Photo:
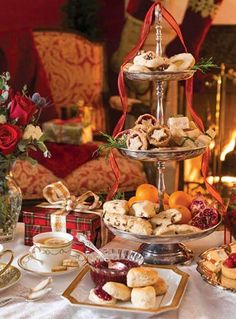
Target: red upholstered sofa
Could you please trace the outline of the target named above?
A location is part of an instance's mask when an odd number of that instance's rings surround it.
[[[66,32],[48,31],[36,31],[34,35],[35,44],[45,70],[54,103],[58,110],[62,106],[76,104],[80,99],[84,100],[85,104],[93,106],[92,121],[94,130],[99,131],[106,131],[107,123],[106,112],[102,100],[102,95],[104,88],[105,79],[103,46],[98,43],[93,43],[84,38],[80,35]],[[61,180],[67,185],[70,191],[76,194],[81,194],[87,190],[91,190],[95,192],[107,191],[111,186],[114,179],[113,174],[105,157],[101,157],[90,160],[72,171]],[[39,164],[33,166],[27,162],[18,161],[13,169],[13,174],[22,190],[24,198],[42,198],[42,188],[50,183],[59,180],[58,176],[54,175],[50,170]],[[134,191],[139,184],[147,182],[145,172],[144,174],[143,165],[139,162],[127,159],[120,155],[117,150],[117,161],[121,171],[120,191]]]

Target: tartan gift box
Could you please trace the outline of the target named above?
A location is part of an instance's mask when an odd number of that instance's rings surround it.
[[[92,135],[92,126],[83,124],[83,122],[79,122],[75,120],[66,120],[54,119],[54,120],[47,122],[43,123],[43,130],[46,137],[46,141],[50,142],[70,144],[80,145],[81,144],[90,142],[93,140]]]
[[[73,248],[75,249],[84,250],[84,246],[77,240],[76,236],[78,232],[85,234],[89,240],[90,240],[99,248],[101,244],[101,221],[100,216],[90,213],[70,212],[66,217],[66,226],[67,232],[72,234],[74,237],[74,241]],[[37,234],[44,232],[48,232],[52,231],[50,223],[51,221],[51,214],[55,213],[56,209],[50,208],[46,208],[38,207],[34,206],[27,209],[23,210],[23,221],[25,225],[25,245],[32,245],[32,238]]]

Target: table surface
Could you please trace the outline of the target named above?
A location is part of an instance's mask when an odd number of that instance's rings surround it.
[[[186,291],[180,306],[178,310],[168,312],[164,314],[147,316],[128,313],[115,312],[104,310],[83,309],[72,305],[60,296],[77,275],[76,271],[70,274],[54,277],[53,289],[52,292],[41,300],[36,302],[29,302],[21,301],[12,303],[0,308],[0,318],[17,319],[37,318],[64,319],[72,319],[76,318],[83,319],[93,319],[102,318],[106,319],[137,318],[184,319],[221,319],[223,318],[232,319],[236,318],[236,311],[235,294],[212,286],[203,281],[196,269],[196,260],[189,266],[179,266],[180,269],[188,273],[190,276]],[[211,247],[219,246],[223,243],[223,231],[217,231],[206,238],[190,242],[186,245],[193,250],[195,255],[195,260],[200,253]],[[22,271],[21,281],[14,286],[0,293],[0,297],[22,293],[27,288],[35,286],[43,278]],[[13,249],[15,257],[12,265],[17,266],[17,259],[22,255],[28,252],[29,247],[24,245],[24,224],[18,223],[15,240],[4,244],[4,248]],[[137,243],[126,241],[116,238],[105,247],[125,247],[131,249],[137,249],[138,245]]]

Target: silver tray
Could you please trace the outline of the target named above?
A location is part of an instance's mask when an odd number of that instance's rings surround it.
[[[140,72],[133,72],[125,71],[125,75],[129,80],[144,81],[148,80],[149,81],[171,81],[171,80],[175,81],[184,80],[188,79],[192,77],[196,71],[197,70],[185,70],[181,71],[172,72],[164,71],[160,71]]]
[[[124,155],[132,159],[143,161],[151,162],[160,161],[172,161],[170,160],[180,161],[188,159],[194,158],[204,153],[206,149],[206,146],[201,146],[199,147],[194,148],[178,147],[169,147],[157,148],[150,150],[132,150],[125,148],[119,148],[120,152]]]
[[[227,290],[236,293],[236,280],[229,279],[223,276],[220,271],[215,272],[208,268],[205,264],[205,263],[208,259],[208,254],[211,252],[221,249],[223,249],[226,253],[228,256],[230,253],[230,245],[223,245],[221,246],[209,249],[200,255],[200,259],[197,263],[197,270],[200,274],[204,281],[205,281],[209,284],[220,289]]]
[[[105,226],[115,235],[121,237],[125,239],[130,240],[137,242],[152,244],[173,244],[177,243],[190,241],[202,238],[207,236],[211,234],[220,224],[222,219],[221,218],[217,225],[214,226],[205,230],[202,230],[198,232],[185,234],[171,235],[164,235],[160,236],[150,235],[141,235],[135,234],[117,229],[109,225]]]

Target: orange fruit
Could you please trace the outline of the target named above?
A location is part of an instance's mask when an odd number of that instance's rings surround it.
[[[177,223],[179,224],[188,224],[189,222],[192,218],[192,216],[190,210],[186,207],[181,205],[178,205],[171,207],[174,208],[181,212],[182,216],[182,218],[180,222]]]
[[[133,203],[137,202],[139,200],[135,197],[137,196],[132,196],[128,201],[128,206],[131,207]]]
[[[177,205],[186,206],[184,207],[189,207],[192,201],[192,199],[190,195],[183,191],[176,191],[171,194],[169,198],[169,205],[171,208]]]
[[[147,200],[148,200],[155,203],[158,202],[158,189],[154,186],[150,184],[141,184],[141,185],[137,187],[136,191],[136,195],[135,196],[138,201]]]

